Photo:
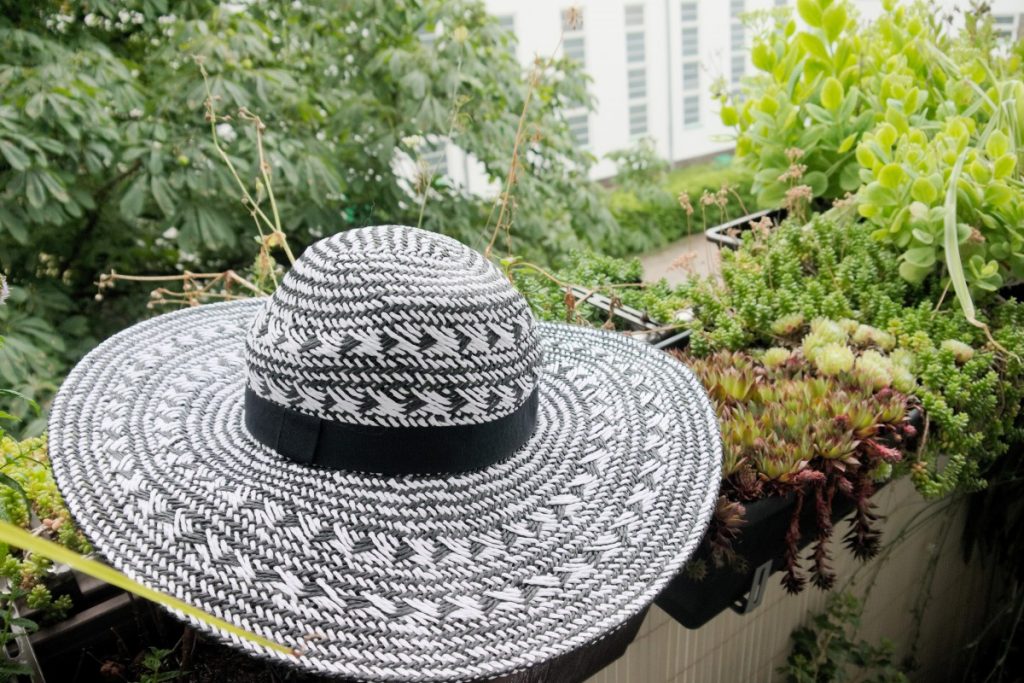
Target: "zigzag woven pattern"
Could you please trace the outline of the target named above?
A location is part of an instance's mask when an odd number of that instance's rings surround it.
[[[297,661],[195,623],[198,627],[258,656],[279,659],[318,673],[372,681],[459,681],[485,679],[524,670],[599,639],[648,605],[699,544],[714,506],[720,474],[721,447],[714,413],[701,386],[683,365],[643,344],[611,332],[540,323],[524,333],[524,367],[531,357],[540,399],[536,431],[528,443],[508,459],[485,469],[445,476],[379,476],[313,468],[290,461],[253,440],[244,427],[243,398],[254,346],[248,330],[263,326],[269,307],[285,321],[289,293],[267,307],[265,301],[230,302],[174,312],[140,323],[103,342],[74,369],[55,400],[50,421],[50,450],[55,476],[74,517],[109,563],[142,583],[175,596],[242,627],[305,652]],[[270,334],[265,358],[289,357]],[[499,287],[480,287],[498,302],[505,301]],[[485,367],[483,353],[466,361],[475,369]],[[290,287],[312,268],[303,263]]]
[[[380,226],[343,232],[322,240],[307,249],[259,315],[247,338],[248,385],[259,395],[276,403],[321,417],[347,423],[389,426],[418,426],[471,424],[493,420],[516,410],[537,385],[538,346],[528,305],[489,260],[455,240],[434,233],[397,226]]]

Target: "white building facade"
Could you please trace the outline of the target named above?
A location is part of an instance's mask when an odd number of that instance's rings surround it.
[[[557,52],[580,61],[591,80],[589,89],[595,100],[595,111],[566,111],[566,118],[579,145],[596,157],[591,173],[596,180],[613,176],[617,170],[606,154],[634,146],[641,138],[649,138],[660,157],[676,164],[732,150],[731,131],[721,124],[718,114],[720,106],[711,93],[714,83],[734,92],[753,68],[749,60],[751,38],[740,17],[747,12],[794,5],[792,0],[484,0],[488,11],[516,37],[515,51],[521,63],[528,69],[537,56],[548,57]],[[493,191],[480,165],[452,146],[437,149],[432,162],[455,182],[475,193]],[[1024,0],[991,0],[996,27],[1008,37],[1018,37],[1024,30]],[[880,0],[854,0],[864,21],[883,12]],[[934,0],[937,13],[967,6],[966,0]],[[568,9],[577,8],[581,16],[579,24],[569,23]]]

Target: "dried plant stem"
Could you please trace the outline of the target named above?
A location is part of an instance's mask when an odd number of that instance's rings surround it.
[[[537,59],[532,68],[525,97],[520,115],[514,140],[512,155],[503,190],[499,195],[496,204],[499,208],[498,217],[487,245],[484,252],[485,258],[490,258],[492,252],[499,235],[504,227],[510,241],[511,219],[511,210],[509,206],[511,199],[511,191],[516,181],[519,169],[519,154],[523,141],[529,107],[540,80],[543,69],[557,54],[564,41],[565,32],[564,27],[551,57],[546,60]],[[494,213],[493,205],[487,222],[490,226],[490,218]]]

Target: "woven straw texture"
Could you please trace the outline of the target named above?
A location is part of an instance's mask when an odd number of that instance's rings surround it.
[[[538,348],[527,303],[487,259],[454,239],[421,230],[389,225],[342,232],[321,240],[306,250],[276,291],[269,306],[260,313],[247,338],[248,385],[260,396],[306,413],[351,424],[394,426],[435,426],[478,423],[504,416],[519,407],[536,385]]]
[[[55,477],[77,522],[111,564],[133,578],[262,635],[305,652],[297,661],[221,633],[214,634],[255,654],[287,661],[313,671],[363,680],[470,680],[520,671],[596,640],[647,606],[702,539],[717,493],[722,452],[714,414],[700,385],[685,367],[662,353],[617,334],[562,325],[534,324],[521,353],[540,394],[538,425],[532,439],[509,459],[479,471],[444,476],[386,477],[311,468],[290,461],[252,440],[244,426],[242,400],[254,353],[273,359],[271,343],[253,344],[268,314],[266,299],[209,305],[160,316],[132,327],[102,343],[71,372],[52,408],[50,446]],[[515,386],[523,374],[509,361],[506,386]]]

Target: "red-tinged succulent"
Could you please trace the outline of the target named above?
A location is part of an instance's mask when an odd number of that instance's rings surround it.
[[[856,512],[844,540],[858,558],[866,558],[878,551],[879,535],[870,497],[874,490],[876,477],[892,475],[892,464],[902,459],[901,448],[917,433],[907,418],[914,401],[891,387],[873,367],[890,361],[872,348],[855,353],[842,342],[850,333],[843,324],[818,319],[799,347],[770,350],[757,355],[740,352],[722,352],[703,358],[685,358],[708,390],[720,418],[724,452],[722,498],[709,536],[716,564],[735,564],[737,559],[731,545],[739,531],[743,503],[767,497],[795,494],[796,506],[786,537],[786,573],[782,583],[793,593],[807,585],[797,557],[801,538],[800,517],[806,507],[812,507],[816,524],[810,578],[813,585],[827,590],[835,581],[828,544],[833,534],[832,509],[837,496],[853,500]],[[863,357],[872,377],[858,374],[858,361]],[[822,360],[827,353],[843,356],[841,364]],[[807,351],[816,357],[812,362],[805,357]],[[873,335],[861,330],[862,340]]]

